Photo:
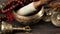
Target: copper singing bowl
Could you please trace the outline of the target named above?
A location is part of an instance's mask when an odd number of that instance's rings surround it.
[[[25,25],[29,25],[39,22],[40,18],[41,20],[44,13],[44,7],[42,7],[40,11],[36,14],[31,16],[24,16],[20,15],[13,11],[13,15],[14,17],[20,24]]]

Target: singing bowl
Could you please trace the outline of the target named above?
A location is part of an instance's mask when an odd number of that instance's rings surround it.
[[[24,16],[20,15],[14,11],[13,12],[13,16],[17,22],[18,21],[20,24],[25,25],[29,25],[37,23],[40,21],[40,18],[41,20],[44,13],[44,7],[42,7],[40,11],[37,13],[31,16]]]

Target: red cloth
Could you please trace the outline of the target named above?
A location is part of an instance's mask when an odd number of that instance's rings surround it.
[[[13,12],[9,12],[8,14],[7,12],[7,17],[8,21],[13,21],[14,19],[12,13]]]

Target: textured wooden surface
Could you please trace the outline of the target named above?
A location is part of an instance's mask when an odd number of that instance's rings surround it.
[[[40,20],[40,22],[36,24],[31,26],[32,30],[30,33],[27,34],[59,34],[60,34],[60,28],[59,27],[55,27],[50,21],[50,23],[42,22],[44,21],[41,22]],[[26,34],[25,32],[21,31],[16,31],[11,34]],[[16,23],[16,21],[10,23],[14,24],[12,25],[20,26],[20,24]],[[1,24],[0,23],[0,25],[1,25]],[[8,32],[8,34],[9,34],[9,33]]]
[[[40,22],[36,24],[31,26],[32,30],[33,31],[28,34],[60,34],[60,28],[59,27],[55,27],[50,21],[50,23],[42,22],[44,21]],[[12,34],[26,34],[26,33],[19,31],[21,32],[16,32]]]

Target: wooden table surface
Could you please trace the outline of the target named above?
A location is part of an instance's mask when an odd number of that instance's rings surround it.
[[[40,21],[40,22],[36,24],[31,26],[32,30],[33,31],[27,34],[59,34],[60,34],[60,28],[59,27],[55,27],[51,22],[49,23],[45,23],[47,22]],[[21,32],[18,32],[16,33],[13,34],[25,34],[27,33]]]

